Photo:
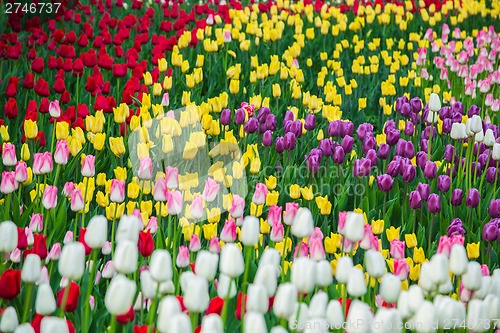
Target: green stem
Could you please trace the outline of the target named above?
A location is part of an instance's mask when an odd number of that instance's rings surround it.
[[[27,295],[25,301],[23,313],[22,318],[22,323],[26,322],[26,321],[28,314],[28,313],[31,309],[31,304],[33,292],[34,284],[32,283],[27,283],[26,288],[27,286]]]
[[[116,222],[116,218],[118,203],[115,203],[115,207],[113,215],[112,226],[111,241],[112,253],[112,257],[114,254],[114,244],[115,234]]]
[[[68,280],[68,283],[64,290],[63,296],[61,304],[59,311],[59,317],[62,318],[64,317],[65,309],[68,300],[70,289],[71,282],[72,281]]]
[[[83,301],[85,305],[84,306],[84,317],[85,319],[82,324],[83,324],[83,331],[84,333],[88,332],[89,327],[88,326],[90,323],[90,305],[89,300],[92,290],[95,272],[96,272],[97,264],[96,262],[97,258],[98,251],[94,249],[92,252],[92,268],[90,272],[89,280],[88,280],[86,296],[84,300]]]

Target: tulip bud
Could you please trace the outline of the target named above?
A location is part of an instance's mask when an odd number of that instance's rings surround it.
[[[11,221],[5,221],[0,223],[0,253],[2,252],[6,253],[7,252],[11,252],[17,247],[18,243],[18,232],[16,224]]]
[[[380,293],[383,299],[389,304],[395,303],[398,300],[401,289],[401,283],[400,279],[391,273],[386,273],[382,278],[380,288]]]
[[[254,246],[258,244],[260,232],[259,223],[259,219],[253,216],[247,216],[244,218],[243,225],[241,231],[241,242],[246,246]]]
[[[21,325],[20,325],[15,329],[14,333],[35,333],[35,331],[31,325],[32,324],[26,323]]]
[[[220,257],[219,268],[220,266],[220,272],[227,275],[232,278],[235,278],[242,274],[245,270],[243,257],[241,252],[237,245],[233,244],[226,244],[222,249]]]
[[[196,270],[196,274],[203,277],[209,281],[212,281],[215,277],[217,271],[218,263],[219,258],[218,255],[205,250],[203,250],[197,253],[195,268]]]
[[[190,312],[200,313],[205,311],[209,305],[210,299],[208,288],[208,284],[207,280],[202,277],[194,275],[189,279],[187,284],[187,288],[183,288],[184,298],[184,304]]]
[[[236,284],[234,279],[232,279],[226,275],[224,274],[220,274],[219,276],[217,288],[217,295],[222,298],[224,299],[228,298],[232,298],[236,296],[237,290]]]
[[[314,289],[315,283],[316,273],[316,269],[315,262],[310,259],[306,257],[300,257],[295,260],[292,266],[291,277],[291,281],[297,288],[299,292],[306,293],[310,293]]]
[[[251,284],[248,286],[246,306],[245,308],[247,312],[256,312],[264,314],[268,311],[269,303],[267,292],[265,287],[259,284]]]
[[[275,266],[271,264],[259,264],[257,271],[254,278],[254,284],[259,284],[265,287],[267,292],[267,296],[269,297],[273,296],[276,291],[277,285],[277,278],[279,274],[279,270],[277,270]],[[331,272],[331,268],[330,271]]]
[[[36,254],[28,254],[25,259],[23,264],[21,277],[23,282],[28,283],[34,283],[39,279],[41,270],[41,262],[40,257]]]
[[[263,314],[258,312],[249,312],[245,314],[244,321],[244,331],[247,332],[259,332],[266,333],[268,332],[266,322]]]
[[[40,333],[69,333],[69,330],[68,325],[65,319],[63,318],[54,317],[46,316],[41,321],[41,326]]]
[[[166,250],[157,249],[153,252],[151,257],[150,266],[151,275],[154,280],[158,282],[164,282],[172,280],[172,261],[170,253]]]
[[[136,216],[132,215],[123,215],[120,219],[116,233],[116,242],[117,244],[123,241],[129,240],[134,243],[138,243],[139,233],[143,228],[143,223]]]
[[[316,284],[320,287],[322,288],[327,287],[332,283],[333,279],[331,267],[330,263],[326,260],[322,260],[316,263]]]
[[[365,280],[364,275],[362,270],[358,268],[354,268],[352,269],[351,269],[347,283],[347,291],[351,296],[356,297],[360,297],[365,294],[367,289]]]
[[[468,260],[466,251],[464,245],[454,244],[451,249],[449,263],[449,268],[452,273],[458,276],[462,275],[466,272],[467,268]]]
[[[432,273],[430,276],[431,280],[435,285],[439,285],[443,284],[449,280],[448,257],[441,253],[436,253],[431,259],[431,265]]]
[[[492,156],[493,160],[498,161],[500,160],[500,143],[495,143],[493,146],[492,152]]]
[[[351,257],[346,256],[342,256],[337,260],[336,271],[335,275],[336,279],[339,283],[346,284],[349,278],[351,271],[353,268],[353,262]]]
[[[354,212],[348,212],[346,218],[345,225],[343,231],[345,237],[350,241],[354,243],[363,239],[364,231],[364,217],[362,214]]]
[[[371,331],[372,324],[373,320],[373,315],[370,307],[366,304],[358,300],[354,300],[350,305],[349,312],[347,318],[346,325],[350,328],[349,333],[367,333]]]
[[[130,241],[123,241],[116,246],[116,248],[113,259],[114,266],[119,273],[126,274],[130,274],[136,271],[138,264],[138,249],[137,244]]]
[[[340,329],[344,323],[344,314],[343,312],[341,303],[337,300],[332,299],[328,304],[326,311],[326,317],[332,329]]]
[[[436,312],[434,306],[431,302],[427,301],[423,301],[415,315],[409,322],[409,326],[417,332],[419,333],[430,332],[436,332]]]
[[[462,123],[453,123],[450,135],[452,139],[457,140],[461,139],[465,139],[467,137],[466,130],[466,125]]]
[[[481,117],[477,115],[473,115],[471,119],[471,123],[470,128],[472,132],[476,134],[483,130]]]
[[[202,320],[201,331],[200,333],[224,333],[223,324],[221,317],[216,314],[208,314],[210,315],[205,315]]]
[[[438,95],[434,93],[431,93],[429,100],[429,110],[434,113],[439,111],[441,108],[441,103],[440,99]]]
[[[474,332],[486,332],[490,331],[490,321],[488,320],[489,314],[488,304],[481,300],[473,299],[468,303],[467,314],[467,328]]]
[[[14,307],[10,306],[11,307],[8,307],[3,311],[0,323],[0,331],[5,332],[13,332],[19,324],[18,316]]]
[[[161,332],[170,332],[171,326],[171,322],[173,317],[181,312],[181,308],[179,302],[176,297],[172,296],[167,296],[162,299],[159,305],[158,311],[157,322],[157,329]]]
[[[103,247],[107,239],[108,226],[108,222],[106,218],[102,215],[96,215],[91,218],[87,227],[86,232],[84,238],[85,242],[90,248],[95,249],[99,249]]]
[[[480,264],[478,262],[472,261],[467,264],[467,268],[466,272],[462,275],[462,282],[465,288],[471,291],[475,291],[480,289],[482,281],[481,277],[482,277]]]
[[[402,321],[401,314],[395,309],[390,309],[381,307],[378,310],[374,318],[373,323],[373,328],[372,333],[397,333],[402,332],[402,328],[400,328]]]
[[[380,278],[385,274],[386,270],[386,264],[384,259],[381,253],[377,251],[373,250],[368,250],[365,254],[365,266],[366,270],[370,276],[370,277],[375,278]]]
[[[106,292],[105,299],[105,304],[106,308],[111,314],[116,316],[121,315],[127,312],[131,307],[134,300],[135,295],[136,291],[136,284],[123,275],[119,274],[112,279]]]
[[[55,298],[52,289],[48,283],[44,283],[39,285],[37,293],[35,305],[36,313],[43,315],[50,315],[55,311],[57,307]]]
[[[309,318],[326,318],[326,312],[328,301],[328,296],[325,292],[321,292],[314,294],[314,295],[311,299],[309,306],[309,310],[308,314]]]
[[[300,207],[297,211],[292,223],[291,233],[298,238],[308,237],[312,232],[314,228],[314,224],[313,217],[311,212],[308,208],[304,208]]]
[[[273,308],[273,312],[278,318],[283,319],[290,318],[294,310],[294,304],[296,304],[297,298],[297,289],[294,284],[290,283],[284,283],[279,285],[274,299]]]
[[[85,269],[85,249],[83,244],[79,242],[73,242],[67,244],[63,247],[58,265],[59,272],[62,276],[67,278],[71,280],[79,280],[83,276]]]

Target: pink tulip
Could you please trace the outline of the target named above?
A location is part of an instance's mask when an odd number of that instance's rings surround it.
[[[180,191],[171,191],[173,192],[168,192],[168,214],[171,215],[178,215],[182,210],[183,199],[182,194]]]
[[[12,166],[16,165],[17,161],[15,146],[13,144],[9,143],[5,143],[2,153],[2,160],[4,165],[7,166]]]
[[[166,114],[167,119],[168,118],[175,119],[175,114],[173,110],[169,110]]]
[[[95,156],[91,155],[86,155],[88,156],[85,156],[81,169],[81,172],[84,177],[94,177],[95,173]]]
[[[192,203],[190,207],[190,213],[192,217],[198,220],[199,219],[202,217],[204,212],[203,201],[202,197],[198,195],[197,195],[195,196],[194,197]]]
[[[75,188],[75,184],[72,182],[66,182],[63,188],[63,195],[69,198],[70,198]]]
[[[158,221],[157,217],[153,216],[151,216],[146,227],[146,230],[149,230],[151,234],[155,234],[157,232],[158,228]]]
[[[343,243],[343,252],[346,253],[350,253],[353,251],[356,244],[356,242],[353,242],[346,238],[347,237],[342,237],[341,243],[342,241]]]
[[[50,152],[45,152],[43,153],[35,153],[33,157],[34,158],[33,167],[33,173],[36,175],[41,175],[49,173],[53,170],[53,167],[52,156]]]
[[[152,179],[152,161],[150,157],[144,157],[140,159],[140,163],[138,173],[138,178],[142,180],[148,180]]]
[[[488,266],[486,264],[482,264],[481,267],[481,272],[482,276],[488,276],[490,275],[490,271]]]
[[[67,165],[70,153],[70,152],[68,144],[66,140],[60,140],[56,142],[56,149],[54,155],[54,160],[56,164],[61,165]]]
[[[452,246],[456,244],[462,245],[463,247],[464,243],[464,237],[461,235],[453,235],[451,238]]]
[[[27,167],[26,163],[23,161],[18,161],[15,168],[15,180],[20,183],[21,183],[25,182],[28,178],[28,174]]]
[[[256,186],[255,191],[252,198],[252,202],[257,205],[261,205],[265,203],[268,192],[268,190],[265,184],[261,183],[257,183]]]
[[[109,255],[112,251],[112,243],[110,241],[106,241],[102,248],[102,251],[103,255]]]
[[[54,243],[48,255],[48,259],[55,261],[59,260],[61,253],[61,247],[60,243]]]
[[[15,248],[10,254],[9,259],[14,263],[19,263],[21,259],[21,250],[20,252],[19,248]]]
[[[203,193],[203,199],[207,202],[212,202],[216,197],[218,193],[220,186],[214,179],[210,178],[208,178],[205,183],[205,185]]]
[[[308,247],[307,243],[303,242],[299,242],[296,246],[294,252],[294,258],[305,257],[309,256],[308,255]]]
[[[169,189],[173,189],[177,188],[179,184],[178,181],[178,170],[176,167],[172,167],[168,166],[167,168],[166,166],[166,172],[167,186]]]
[[[280,222],[281,224],[282,207],[277,205],[270,206],[267,218],[267,223],[271,226],[273,226],[276,222]]]
[[[326,257],[325,250],[323,246],[323,242],[320,239],[316,238],[311,241],[309,246],[311,259],[315,260],[316,261],[324,260]]]
[[[199,237],[195,234],[193,235],[192,235],[190,240],[189,243],[189,250],[192,252],[198,252],[201,248],[201,243]]]
[[[373,235],[372,239],[371,240],[371,249],[378,251],[379,251],[380,246],[379,239],[376,235]]]
[[[453,245],[451,240],[452,239],[445,235],[440,237],[438,246],[437,253],[440,253],[445,255],[448,257],[449,257],[451,250],[451,248]]]
[[[209,246],[209,250],[210,252],[218,254],[221,251],[219,238],[215,237],[214,237],[210,239]]]
[[[17,190],[19,186],[19,184],[15,179],[15,173],[14,171],[8,172],[10,171],[3,171],[2,174],[2,178],[0,187],[0,191],[4,194],[8,194],[13,192]]]
[[[70,200],[70,207],[73,212],[77,212],[83,210],[85,206],[84,200],[81,189],[77,188],[78,189],[75,189],[71,195]]]
[[[227,243],[230,243],[235,241],[237,236],[237,229],[235,221],[232,219],[228,219],[225,223],[220,235],[221,240]]]
[[[32,231],[37,232],[41,232],[43,229],[43,216],[40,214],[32,214],[29,225],[29,227]]]
[[[403,281],[407,279],[409,272],[409,266],[405,259],[403,258],[399,258],[401,259],[395,259],[394,262],[394,275],[398,276],[399,277],[401,281]]]
[[[310,246],[312,241],[315,240],[323,241],[324,236],[320,228],[319,227],[315,227],[311,233],[308,238],[308,245]]]
[[[44,191],[42,199],[42,203],[46,210],[47,209],[52,209],[56,207],[57,205],[57,194],[58,190],[56,186],[47,186]]]
[[[125,181],[116,179],[112,179],[110,189],[110,199],[112,202],[121,203],[124,201],[125,197]]]
[[[74,238],[74,235],[72,231],[70,230],[68,230],[65,235],[64,239],[63,240],[63,244],[65,244],[73,242]]]
[[[275,221],[272,226],[270,236],[271,241],[275,242],[279,242],[283,241],[284,237],[284,227],[281,221]]]
[[[170,102],[169,104],[169,95],[167,91],[166,93],[164,93],[162,97],[162,102],[160,103],[164,106],[169,106]]]
[[[343,235],[344,233],[345,225],[347,214],[347,212],[339,212],[338,223],[338,232]]]
[[[49,103],[49,112],[52,117],[56,118],[60,117],[61,113],[61,109],[58,100],[54,100]]]
[[[188,248],[185,246],[180,246],[178,250],[179,250],[176,260],[176,263],[177,267],[182,268],[183,268],[187,267],[190,263],[190,256]]]
[[[27,240],[28,246],[32,246],[34,243],[34,235],[32,230],[28,227],[26,227],[25,230],[25,234],[27,238]]]
[[[90,295],[89,298],[88,302],[90,307],[90,310],[93,311],[95,307],[95,300],[94,296]],[[98,282],[95,283],[98,284]],[[99,271],[98,273],[100,273]]]
[[[236,218],[244,216],[243,215],[245,206],[245,202],[244,198],[243,198],[238,195],[233,195],[232,205],[230,209],[230,214],[231,216]]]
[[[367,250],[371,248],[372,246],[373,235],[372,228],[370,224],[366,224],[365,226],[364,224],[364,234],[363,238],[360,242],[360,247],[365,250]]]
[[[395,239],[390,242],[390,252],[391,256],[395,259],[400,259],[405,257],[405,243],[406,242]]]
[[[167,201],[168,190],[166,178],[158,178],[154,186],[153,197],[154,195],[154,200],[158,201],[163,202]]]
[[[298,203],[291,202],[287,202],[289,203],[286,203],[284,215],[283,220],[284,223],[289,226],[292,225],[294,219],[299,207]]]

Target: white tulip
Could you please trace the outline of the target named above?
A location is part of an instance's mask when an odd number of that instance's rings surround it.
[[[14,307],[10,306],[5,309],[2,314],[0,324],[0,331],[5,332],[13,332],[19,324],[18,316]]]
[[[46,316],[51,314],[55,311],[57,307],[55,298],[52,290],[48,282],[43,284],[39,285],[36,297],[35,306],[36,313]]]
[[[5,221],[0,223],[0,253],[3,252],[5,253],[10,252],[17,248],[18,242],[18,233],[16,224],[11,221]]]
[[[292,223],[291,230],[292,235],[298,238],[302,238],[307,237],[311,234],[314,228],[314,222],[312,214],[310,210],[307,208],[300,207],[297,211]]]
[[[463,284],[465,288],[471,291],[475,291],[480,289],[481,288],[482,276],[480,265],[478,262],[472,261],[467,264],[467,269],[466,273],[463,274],[462,279]]]
[[[62,276],[72,280],[79,280],[83,276],[85,269],[85,249],[82,243],[78,242],[70,242],[72,243],[65,244],[62,250],[58,265],[59,272]]]
[[[119,273],[126,274],[130,274],[136,271],[138,266],[138,250],[137,243],[133,243],[132,241],[124,240],[117,245],[113,258],[113,263],[115,268]]]
[[[452,126],[451,132],[450,134],[451,138],[455,140],[464,139],[467,137],[466,129],[466,125],[462,123],[453,123]]]
[[[480,333],[482,332],[486,332],[490,330],[491,324],[489,320],[489,313],[488,304],[481,300],[474,299],[469,301],[467,309],[467,328],[474,332]]]
[[[252,247],[258,244],[259,240],[260,231],[260,227],[259,218],[252,216],[246,216],[244,219],[240,234],[241,242],[243,245]]]
[[[151,299],[155,297],[158,291],[158,283],[152,279],[151,274],[149,270],[143,270],[140,274],[140,281],[141,289],[142,293],[145,298]]]
[[[244,317],[244,331],[247,332],[253,332],[266,333],[268,332],[265,319],[263,314],[258,312],[247,312]]]
[[[371,332],[373,320],[373,315],[370,307],[366,304],[357,300],[351,302],[348,315],[347,317],[346,326],[349,333],[367,333]]]
[[[337,261],[336,270],[335,275],[336,279],[339,283],[346,284],[349,278],[351,271],[353,268],[353,262],[351,257],[347,256],[341,256]]]
[[[401,283],[400,279],[391,273],[387,273],[382,277],[380,287],[380,293],[383,299],[389,304],[396,303],[398,300],[401,289]]]
[[[224,274],[220,274],[219,276],[217,288],[217,292],[218,296],[224,299],[229,298],[233,298],[237,293],[237,289],[236,285],[235,280],[231,278]]]
[[[316,263],[316,284],[320,287],[322,288],[327,287],[333,282],[333,278],[331,266],[329,261],[325,260],[322,260]]]
[[[424,300],[424,297],[422,289],[417,285],[412,285],[408,290],[408,296],[409,308],[412,313],[416,313],[422,304]]]
[[[196,270],[196,274],[205,278],[209,281],[213,281],[217,272],[219,257],[218,255],[205,250],[202,250],[197,253],[195,266]]]
[[[288,326],[290,330],[295,331],[299,331],[304,330],[308,317],[308,307],[306,303],[300,303],[296,302],[295,304],[291,304],[293,308],[293,310],[292,314],[288,319]],[[259,332],[257,331],[251,331],[254,332]]]
[[[372,333],[397,333],[402,332],[402,318],[400,313],[395,309],[390,309],[382,307],[378,309],[378,310],[374,318],[373,322],[373,326]]]
[[[55,317],[47,317],[49,316],[42,318],[40,332],[43,333],[69,333],[69,329],[66,320],[67,319]]]
[[[475,133],[475,134],[479,133],[483,129],[481,117],[477,115],[473,115],[471,119],[471,123],[470,127],[471,131]]]
[[[280,284],[277,290],[274,301],[273,306],[273,311],[276,316],[281,319],[289,318],[292,314],[294,310],[294,305],[297,301],[297,288],[291,283],[286,283]]]
[[[430,275],[430,279],[435,285],[440,285],[444,283],[450,279],[449,277],[448,258],[443,254],[437,253],[430,259],[432,274]]]
[[[25,323],[18,326],[17,327],[14,332],[15,333],[35,333],[35,331],[33,327],[29,323]]]
[[[326,311],[328,303],[328,296],[326,293],[322,292],[318,292],[312,297],[310,302],[309,305],[309,312],[308,314],[309,318],[326,318]]]
[[[310,259],[306,257],[301,257],[294,260],[291,270],[291,281],[297,288],[300,292],[305,293],[310,293],[314,289],[315,285],[316,269],[315,262]]]
[[[268,298],[274,295],[276,291],[278,281],[277,280],[279,273],[274,266],[270,264],[262,265],[259,264],[254,280],[253,284],[260,284],[265,287]]]
[[[108,226],[108,222],[106,217],[102,215],[96,215],[90,219],[89,224],[88,224],[84,238],[86,243],[90,248],[95,249],[99,249],[103,247],[107,240]]]
[[[28,254],[25,259],[22,269],[21,276],[22,281],[26,283],[34,283],[40,278],[41,268],[41,261],[40,257],[36,254]]]
[[[224,333],[223,324],[221,317],[216,314],[210,314],[205,316],[204,316],[202,320],[201,331],[200,333]]]
[[[157,323],[157,329],[162,333],[170,332],[171,323],[171,319],[177,314],[181,313],[181,308],[179,302],[176,297],[172,296],[167,296],[162,299],[159,304],[158,310]]]
[[[441,103],[440,98],[437,94],[433,93],[432,92],[429,98],[429,110],[433,113],[440,111],[441,107]]]
[[[344,315],[341,304],[338,300],[332,299],[328,304],[326,311],[326,317],[332,329],[339,329],[343,326],[344,322]]]
[[[363,296],[366,292],[367,291],[366,282],[363,271],[361,269],[357,268],[353,268],[350,273],[349,280],[348,278],[347,285],[347,290],[348,294],[354,297],[359,297]]]
[[[381,253],[377,251],[371,249],[366,252],[364,260],[366,270],[371,277],[377,279],[381,277],[385,274],[386,270],[386,265],[385,260]]]
[[[427,262],[422,263],[420,270],[419,282],[419,286],[424,290],[428,292],[434,291],[435,287],[435,286],[431,278],[431,276],[433,273],[432,266],[431,262],[427,261]]]
[[[484,136],[484,141],[483,139],[484,144],[488,147],[492,147],[495,143],[495,137],[493,132],[491,128],[487,129]]]
[[[239,276],[243,273],[245,269],[244,264],[244,260],[241,252],[238,246],[234,244],[230,243],[231,244],[226,244],[222,247],[219,264],[220,272],[227,275],[232,278],[235,278]]]
[[[468,259],[465,247],[459,244],[456,244],[452,246],[450,253],[449,266],[450,271],[455,275],[460,276],[465,273],[467,269]]]
[[[184,297],[184,304],[190,312],[200,313],[205,311],[208,306],[210,301],[210,297],[208,287],[208,281],[202,277],[198,276],[194,276],[188,280],[188,287],[185,289],[183,289]]]
[[[127,240],[137,244],[139,236],[139,232],[144,228],[143,223],[136,216],[132,215],[123,215],[120,219],[116,232],[115,239],[117,243]]]
[[[105,299],[105,305],[107,309],[111,314],[115,316],[125,314],[131,307],[133,303],[135,295],[136,289],[137,288],[135,282],[130,280],[123,275],[119,274],[112,279],[106,292]]]
[[[172,272],[172,259],[170,253],[166,250],[158,249],[153,252],[151,256],[150,267],[151,275],[154,280],[158,282],[164,282],[172,280],[173,273]]]
[[[256,284],[249,284],[247,293],[246,310],[249,312],[258,312],[263,314],[267,312],[269,305],[269,301],[266,288],[262,285]]]
[[[190,333],[193,331],[190,319],[188,315],[184,313],[179,313],[175,315],[170,319],[170,326],[168,330],[168,333]]]
[[[495,143],[493,146],[492,152],[492,156],[493,160],[498,161],[500,160],[500,143]]]
[[[413,330],[414,330],[418,333],[429,333],[436,332],[436,311],[433,304],[428,301],[423,301],[415,315],[409,323],[411,324]]]

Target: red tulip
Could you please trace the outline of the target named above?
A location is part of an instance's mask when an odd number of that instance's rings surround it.
[[[22,251],[26,250],[28,246],[28,242],[25,229],[23,228],[18,228],[18,243],[17,248]]]
[[[16,100],[14,98],[10,97],[7,102],[4,106],[4,112],[6,117],[10,119],[13,119],[17,117],[18,113],[18,108]]]
[[[135,313],[133,307],[130,307],[129,311],[125,314],[121,315],[119,315],[116,317],[117,321],[121,324],[127,324],[133,321],[135,317]]]
[[[27,73],[22,83],[23,87],[28,89],[32,89],[34,86],[34,75],[31,73]]]
[[[32,253],[37,254],[40,258],[42,260],[44,260],[47,256],[48,252],[46,242],[46,236],[44,236],[40,234],[35,234],[34,237],[34,242],[32,248],[25,251],[25,256]]]
[[[127,75],[127,65],[125,64],[114,64],[113,67],[113,76],[116,77],[123,77]]]
[[[39,78],[35,84],[34,89],[36,93],[40,96],[44,97],[48,97],[50,94],[48,82],[42,78]]]
[[[40,103],[39,112],[42,113],[48,113],[49,111],[49,107],[50,103],[48,99],[44,97]]]
[[[67,300],[64,311],[67,312],[73,312],[78,308],[78,304],[80,293],[80,286],[76,283],[72,281],[71,281],[67,298]],[[60,308],[62,305],[62,299],[63,301],[64,294],[66,287],[63,287],[57,294],[57,306]]]
[[[149,331],[149,327],[148,325],[138,326],[140,325],[135,325],[133,328],[133,333],[148,333]],[[156,333],[156,329],[153,329],[152,332],[155,333]]]
[[[65,90],[62,94],[60,100],[61,104],[67,104],[71,99],[71,97],[68,90]]]
[[[15,298],[20,292],[21,286],[21,271],[19,270],[7,269],[0,277],[0,298],[8,300]]]
[[[149,257],[152,253],[154,249],[154,243],[152,235],[151,235],[149,230],[145,231],[147,232],[143,232],[139,233],[138,245],[138,249],[142,256],[145,257]]]
[[[43,58],[38,57],[32,62],[31,66],[31,70],[36,73],[40,74],[43,72],[44,68],[44,62]]]
[[[87,256],[92,253],[92,248],[88,246],[86,242],[85,241],[86,228],[81,228],[80,231],[80,233],[78,241],[84,245],[85,251],[85,255]]]
[[[214,313],[219,315],[220,317],[224,304],[224,300],[220,297],[216,296],[218,297],[214,297],[210,302],[208,307],[206,311],[206,315],[212,314]]]
[[[236,318],[240,321],[242,317],[241,308],[244,301],[245,305],[247,301],[247,295],[242,293],[243,292],[239,292],[237,298],[237,305],[235,313]],[[246,309],[245,312],[246,314]]]
[[[54,91],[57,93],[63,93],[66,89],[65,83],[63,79],[61,78],[57,78],[54,84]]]

